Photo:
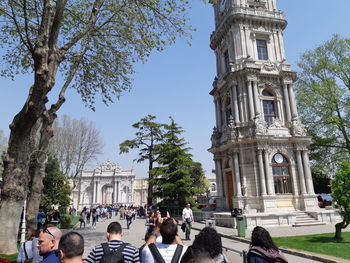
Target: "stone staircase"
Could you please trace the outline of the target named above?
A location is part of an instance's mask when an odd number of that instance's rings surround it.
[[[324,225],[327,223],[323,222],[322,222],[309,215],[307,212],[300,211],[292,213],[296,216],[296,220],[294,224],[293,223],[293,227],[307,226],[320,225]]]

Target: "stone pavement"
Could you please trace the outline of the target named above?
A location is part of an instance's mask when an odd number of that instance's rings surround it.
[[[84,257],[86,257],[95,246],[106,241],[105,233],[109,223],[115,220],[119,221],[123,228],[123,241],[130,243],[136,247],[140,247],[144,242],[143,238],[146,230],[145,223],[145,219],[137,218],[131,225],[129,231],[126,227],[126,220],[119,220],[119,217],[113,217],[112,219],[98,222],[96,229],[92,229],[90,225],[83,229],[76,228],[75,230],[84,236],[85,246]],[[225,253],[231,263],[239,263],[243,262],[243,258],[239,254],[233,251],[241,252],[248,249],[250,243],[246,239],[238,238],[235,230],[228,228],[220,227],[216,227],[216,230],[223,236],[222,241],[225,248]],[[298,255],[295,251],[287,250],[284,252],[290,263],[303,263],[326,262],[332,263],[337,262],[350,262],[344,260],[342,261],[329,257],[317,255],[313,255],[317,258],[311,259],[309,258],[311,253],[302,253]],[[204,227],[204,224],[195,222],[193,226],[194,228],[191,233],[191,239],[193,240],[195,235]],[[276,229],[270,230],[274,236],[278,234],[283,235],[287,235],[290,230],[280,228],[280,230]],[[299,228],[295,231],[305,234],[311,233],[318,230],[309,227],[299,230]],[[191,245],[192,241],[183,241],[185,245]],[[184,238],[184,233],[179,229],[181,238]],[[325,226],[321,227],[325,229]]]

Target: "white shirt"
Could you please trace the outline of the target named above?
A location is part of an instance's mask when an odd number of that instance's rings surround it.
[[[160,244],[156,243],[156,246],[158,249],[165,262],[166,263],[171,263],[173,257],[177,246],[176,244],[172,245],[164,244]],[[145,246],[142,251],[142,263],[157,263],[154,259],[152,254],[148,246]],[[180,262],[182,257],[186,251],[187,250],[187,246],[183,246],[183,248],[181,256],[179,262]]]
[[[187,219],[185,218],[191,218],[191,220],[193,216],[192,211],[192,209],[190,208],[184,208],[182,214],[183,214],[183,218]]]

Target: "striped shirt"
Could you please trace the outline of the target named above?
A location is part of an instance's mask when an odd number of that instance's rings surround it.
[[[132,246],[128,244],[123,250],[122,253],[124,258],[124,262],[127,263],[138,263],[140,262],[139,255],[139,250]],[[99,263],[101,259],[103,254],[103,250],[102,245],[98,245],[92,250],[88,256],[84,261],[84,263]],[[108,244],[110,249],[115,250],[121,245],[123,244],[123,242],[119,240],[112,240],[108,242]]]

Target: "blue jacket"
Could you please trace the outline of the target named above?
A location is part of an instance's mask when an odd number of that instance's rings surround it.
[[[43,255],[43,260],[40,262],[38,263],[60,263],[58,257],[56,255],[57,252],[59,252],[59,250],[55,250],[51,251]]]

